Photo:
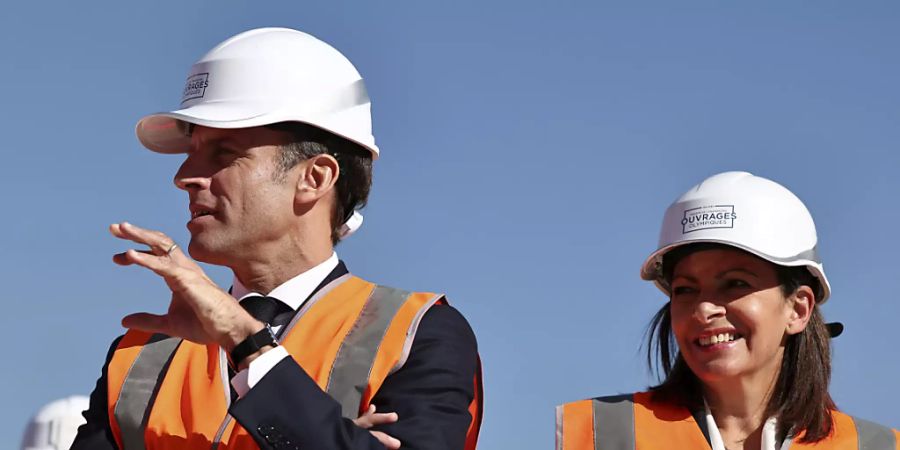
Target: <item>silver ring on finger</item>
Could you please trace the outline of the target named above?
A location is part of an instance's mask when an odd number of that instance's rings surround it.
[[[173,242],[169,248],[165,251],[165,253],[167,256],[171,254],[178,246],[177,244]]]

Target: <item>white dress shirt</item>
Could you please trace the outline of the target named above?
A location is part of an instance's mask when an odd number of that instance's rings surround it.
[[[276,298],[297,311],[310,296],[317,286],[337,267],[339,260],[335,252],[327,260],[312,268],[288,280],[265,295]],[[250,363],[249,367],[237,373],[233,378],[231,382],[239,397],[243,397],[254,386],[278,363],[289,355],[282,345],[277,347],[264,353]],[[263,296],[264,294],[253,292],[246,288],[235,276],[231,290],[232,296],[241,301],[249,297],[258,296]],[[277,333],[281,327],[279,326],[272,329]]]
[[[777,421],[775,417],[770,417],[763,425],[760,450],[785,450],[791,445],[791,439],[786,439],[785,442],[778,442],[776,433],[777,429]],[[704,398],[706,423],[709,434],[712,450],[727,450],[724,444],[724,441],[709,408]]]

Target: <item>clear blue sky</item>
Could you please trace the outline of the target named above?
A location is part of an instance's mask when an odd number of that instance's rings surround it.
[[[224,38],[255,26],[289,26],[312,33],[343,51],[365,76],[374,105],[376,138],[383,152],[363,229],[338,249],[355,274],[407,289],[444,291],[475,328],[485,366],[487,396],[482,448],[551,448],[555,404],[587,397],[642,389],[651,382],[638,349],[646,323],[665,298],[637,275],[641,261],[655,247],[662,211],[679,194],[706,176],[725,170],[745,170],[783,182],[807,203],[819,226],[820,248],[835,293],[824,309],[827,319],[844,321],[847,332],[836,341],[832,393],[846,412],[900,427],[900,352],[897,339],[900,200],[900,90],[900,8],[894,2],[684,2],[615,6],[592,2],[330,2],[159,2],[12,2],[0,16],[0,129],[3,138],[0,189],[4,194],[0,257],[5,312],[0,317],[5,342],[0,382],[0,448],[17,448],[26,419],[41,405],[60,396],[91,392],[110,341],[121,332],[120,317],[138,310],[163,311],[169,298],[161,280],[140,269],[115,267],[109,257],[125,247],[106,233],[108,223],[124,220],[159,229],[186,242],[187,200],[170,182],[180,160],[142,150],[132,128],[142,114],[176,107],[191,62]],[[211,267],[215,280],[226,286],[231,276]]]

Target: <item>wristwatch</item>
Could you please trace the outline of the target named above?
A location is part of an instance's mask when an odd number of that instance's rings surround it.
[[[258,351],[267,345],[274,346],[278,345],[277,339],[274,332],[269,324],[266,324],[264,328],[254,334],[249,336],[235,347],[230,353],[230,361],[233,368],[237,368],[241,363],[245,359],[250,355]]]

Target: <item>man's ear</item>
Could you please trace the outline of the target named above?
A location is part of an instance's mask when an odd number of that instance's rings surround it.
[[[812,315],[816,300],[814,291],[808,286],[804,285],[798,288],[791,297],[790,302],[790,308],[788,320],[786,328],[786,334],[793,335],[802,332],[806,327]]]
[[[326,196],[335,186],[339,176],[339,165],[337,161],[333,156],[326,154],[318,154],[298,164],[300,171],[296,186],[295,201],[304,204],[312,203]]]

